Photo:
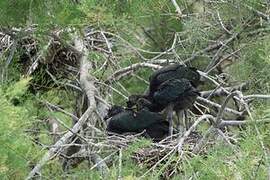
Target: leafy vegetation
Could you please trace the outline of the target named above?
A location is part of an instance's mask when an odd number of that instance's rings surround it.
[[[30,114],[28,110],[32,105],[28,103],[24,103],[25,105],[18,106],[14,106],[10,101],[21,101],[26,92],[27,86],[30,79],[22,79],[14,84],[10,84],[6,92],[2,89],[0,89],[0,95],[1,99],[0,112],[1,125],[0,130],[1,131],[0,138],[1,145],[0,150],[1,154],[0,163],[1,164],[0,177],[4,179],[13,178],[24,177],[29,170],[28,165],[32,159],[36,158],[37,150],[31,141],[31,139],[27,137],[25,131],[30,124],[35,121],[35,116]],[[33,158],[33,153],[35,155]]]

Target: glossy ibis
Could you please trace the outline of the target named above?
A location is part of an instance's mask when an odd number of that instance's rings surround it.
[[[161,84],[168,80],[173,79],[180,79],[184,78],[188,80],[189,80],[192,85],[192,86],[196,88],[201,82],[201,77],[196,68],[192,67],[187,67],[183,65],[177,64],[173,64],[164,67],[156,71],[150,76],[149,80],[150,84],[148,97],[152,97]]]
[[[177,64],[172,64],[174,65],[169,65],[162,68],[156,71],[150,76],[149,81],[150,82],[149,89],[148,93],[145,95],[132,95],[130,96],[128,101],[127,102],[127,107],[130,108],[135,107],[133,106],[138,105],[138,100],[142,101],[142,98],[144,102],[143,103],[147,105],[150,111],[157,112],[158,112],[162,111],[165,107],[160,106],[160,104],[153,103],[153,96],[161,84],[168,80],[173,79],[182,79],[184,78],[190,81],[191,85],[195,88],[201,83],[200,78],[201,80],[201,77],[196,68],[192,67],[187,67],[183,65]],[[148,101],[149,103],[146,102]]]
[[[190,81],[186,79],[170,79],[161,84],[155,92],[154,91],[153,98],[153,104],[158,104],[162,107],[166,107],[168,108],[168,112],[167,117],[169,121],[170,131],[170,135],[172,135],[173,129],[172,122],[172,118],[173,110],[177,111],[178,117],[178,122],[181,128],[185,127],[185,123],[183,118],[181,122],[179,115],[179,112],[186,109],[191,107],[195,101],[196,99],[200,94],[196,88],[194,88]]]
[[[185,127],[184,122],[185,120],[180,121],[180,115],[183,110],[188,108],[192,106],[195,100],[199,93],[195,88],[201,83],[201,77],[196,68],[191,67],[187,67],[183,65],[173,64],[174,65],[169,65],[162,68],[156,71],[151,75],[149,79],[150,83],[149,92],[145,95],[131,95],[127,103],[127,107],[132,108],[136,105],[138,110],[145,106],[151,111],[155,112],[159,112],[166,108],[170,109],[169,106],[173,104],[173,108],[177,113],[178,119],[178,123],[183,123],[181,127]],[[174,97],[171,96],[171,92]],[[171,113],[168,115],[172,115]],[[180,81],[173,81],[178,80]]]
[[[107,114],[104,119],[105,120],[106,120],[115,115],[125,111],[125,108],[121,106],[115,105],[113,105],[109,110]]]
[[[164,120],[163,116],[158,113],[152,112],[144,108],[136,112],[135,112],[131,110],[127,110],[122,107],[117,106],[113,106],[109,111],[107,117],[107,131],[116,133],[121,134],[129,132],[133,132],[138,133],[144,131],[142,130],[146,130],[146,137],[149,137],[155,141],[158,141],[167,136],[169,132],[169,126],[168,122]]]
[[[184,120],[180,120],[180,115],[181,111],[191,107],[199,94],[198,90],[194,87],[193,86],[189,80],[185,79],[171,79],[162,83],[156,90],[151,98],[149,96],[143,95],[133,95],[129,97],[129,101],[127,103],[128,106],[135,104],[137,106],[137,110],[141,110],[141,109],[146,107],[151,111],[155,112],[159,112],[163,110],[165,108],[167,108],[168,112],[168,118],[170,126],[170,135],[172,132],[172,113],[174,109],[177,113],[179,126],[182,128],[186,127]]]
[[[137,94],[129,96],[127,103],[127,107],[133,110],[135,105],[135,110],[140,110],[144,108],[147,108],[149,111],[154,112],[160,112],[167,106],[162,105],[157,102],[155,104],[153,97],[150,97],[146,95],[141,95]]]

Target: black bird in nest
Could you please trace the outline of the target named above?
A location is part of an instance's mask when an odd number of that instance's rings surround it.
[[[177,113],[178,119],[178,124],[181,131],[186,127],[186,124],[185,119],[180,120],[180,113],[181,111],[189,108],[192,107],[196,99],[200,94],[198,90],[192,86],[191,82],[189,80],[185,79],[170,79],[172,80],[168,80],[161,84],[153,95],[153,104],[160,104],[161,107],[167,107],[168,112],[167,117],[169,122],[170,132],[169,134],[172,135],[173,131],[172,120],[173,111],[174,109]]]
[[[193,106],[193,104],[198,96],[200,95],[199,91],[195,88],[193,87],[189,80],[185,79],[170,79],[161,84],[154,94],[151,100],[141,97],[139,99],[137,95],[133,95],[128,99],[132,100],[132,98],[137,99],[136,104],[138,110],[139,110],[146,107],[151,111],[159,111],[165,109],[163,108],[167,108],[167,116],[169,123],[170,131],[170,135],[171,135],[173,130],[172,121],[172,117],[173,111],[174,109],[177,113],[178,117],[178,125],[180,130],[183,131],[183,127],[184,129],[187,125],[184,118],[180,120],[180,117],[181,111],[189,108]]]
[[[156,71],[150,76],[149,81],[150,83],[149,92],[148,96],[152,97],[161,84],[168,80],[173,79],[180,79],[184,78],[188,80],[189,80],[193,87],[197,88],[198,85],[202,83],[200,74],[199,73],[196,68],[192,67],[188,67],[183,65],[177,64],[173,64],[164,67]]]
[[[195,88],[202,82],[200,75],[195,68],[177,64],[173,64],[164,67],[156,71],[151,75],[149,79],[150,83],[149,92],[145,95],[131,95],[127,103],[127,107],[130,108],[137,106],[137,109],[141,109],[143,107],[147,107],[151,111],[155,112],[159,112],[166,108],[171,109],[172,107],[177,113],[178,118],[179,128],[185,128],[187,124],[183,118],[181,125],[180,117],[184,109],[190,108],[193,104],[195,100],[199,93]],[[168,113],[168,117],[172,115],[172,113]]]
[[[114,117],[113,116],[122,112],[125,112],[126,111],[125,108],[124,108],[121,106],[113,105],[108,111],[108,112],[104,119],[105,120],[109,119],[110,117]]]
[[[107,120],[107,131],[116,133],[121,134],[129,132],[139,133],[144,131],[145,130],[146,131],[144,135],[147,137],[149,137],[155,141],[159,141],[165,137],[168,136],[169,130],[169,124],[168,122],[164,120],[163,116],[158,113],[152,112],[144,108],[136,112],[124,108],[120,106],[113,106],[109,111],[107,116],[106,116],[105,120]]]
[[[150,82],[149,89],[148,93],[145,95],[132,95],[130,96],[128,101],[127,102],[127,108],[131,108],[138,104],[138,100],[142,98],[143,98],[147,105],[147,101],[153,105],[149,106],[149,110],[154,112],[158,112],[162,111],[165,107],[157,106],[158,105],[152,103],[154,94],[157,90],[161,84],[168,80],[173,79],[186,79],[190,81],[191,85],[195,88],[201,83],[202,83],[200,74],[198,72],[196,68],[192,67],[187,67],[183,65],[177,64],[172,64],[174,65],[169,65],[162,68],[156,71],[150,76],[149,81]]]

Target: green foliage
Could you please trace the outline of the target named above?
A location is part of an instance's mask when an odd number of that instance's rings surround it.
[[[244,135],[241,139],[240,148],[231,149],[228,145],[222,143],[216,144],[213,148],[209,149],[207,155],[196,156],[188,160],[188,162],[183,162],[183,166],[185,178],[188,178],[196,174],[196,179],[200,179],[204,180],[209,179],[236,179],[241,176],[244,179],[267,179],[267,166],[263,162],[263,153],[260,145],[254,132],[249,132]]]
[[[24,131],[33,118],[25,107],[17,106],[12,105],[10,101],[6,98],[7,94],[4,93],[2,89],[0,89],[0,117],[1,121],[0,132],[0,144],[1,142],[0,151],[0,179],[20,179],[25,176],[28,171],[29,171],[28,166],[30,161],[33,157],[34,147],[31,142],[26,136]],[[10,90],[8,96],[9,98],[16,97],[21,97],[25,92],[29,79],[24,79],[14,85]],[[35,151],[35,157],[37,154]]]
[[[1,8],[0,13],[0,20],[1,18],[0,24],[4,26],[12,26],[21,27],[27,24],[38,24],[42,26],[52,26],[56,25],[61,26],[65,26],[78,23],[77,19],[83,15],[70,1],[66,0],[55,1],[51,0],[42,1],[28,0],[2,0],[0,3]]]
[[[122,155],[122,176],[125,177],[138,177],[140,176],[147,170],[145,166],[142,165],[138,166],[132,157],[134,154],[135,153],[143,148],[145,148],[150,147],[151,143],[152,142],[148,140],[143,138],[136,141],[129,145],[127,149],[123,150]],[[115,174],[115,178],[117,178],[118,173],[117,172],[119,171],[118,166],[118,158],[116,158],[113,169],[110,173]]]
[[[27,21],[27,17],[29,14],[29,10],[31,2],[32,1],[26,0],[20,0],[22,1],[16,0],[11,0],[13,1],[6,0],[4,0],[0,2],[1,11],[0,9],[0,20],[1,18],[0,24],[3,25],[25,25],[26,21]]]
[[[31,79],[30,77],[26,77],[28,78],[23,78],[14,84],[9,86],[6,91],[6,95],[8,99],[18,99],[22,97],[27,91],[29,83]]]
[[[197,156],[191,159],[190,159],[188,163],[183,162],[184,167],[185,169],[186,177],[190,177],[194,172],[198,175],[197,179],[219,179],[219,178],[223,179],[227,178],[231,179],[231,173],[228,165],[226,161],[230,159],[233,152],[227,147],[223,145],[219,145],[219,147],[214,148],[210,150],[210,151],[206,157],[201,156]]]
[[[236,80],[248,80],[252,82],[253,86],[253,90],[257,92],[258,93],[269,93],[270,91],[270,85],[269,81],[270,75],[269,71],[270,65],[270,44],[269,42],[270,36],[267,36],[263,38],[265,39],[261,39],[257,41],[249,42],[249,43],[245,49],[244,47],[242,59],[235,65],[230,68],[230,69]]]
[[[268,168],[267,159],[264,155],[264,151],[261,145],[260,140],[256,131],[253,124],[249,124],[251,125],[245,126],[245,130],[238,130],[237,146],[232,147],[227,144],[221,139],[215,140],[215,145],[207,149],[206,153],[201,155],[197,155],[187,160],[182,163],[184,179],[187,179],[191,177],[195,177],[197,179],[237,179],[240,177],[243,179],[267,179],[267,170]],[[269,148],[270,143],[270,139],[269,132],[270,124],[257,124],[257,126],[260,131],[264,145]],[[269,110],[269,106],[262,106],[257,109],[253,114],[255,120],[269,120],[269,117],[266,115]],[[249,118],[247,121],[251,121]]]
[[[133,143],[125,150],[124,155],[126,157],[130,157],[132,154],[133,153],[141,149],[141,148],[145,148],[150,146],[151,145],[151,141],[147,139],[141,138],[143,139],[138,139],[140,140],[136,141]]]

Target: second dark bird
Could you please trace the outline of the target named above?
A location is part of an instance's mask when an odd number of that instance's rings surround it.
[[[170,133],[172,133],[172,108],[177,112],[179,126],[181,130],[185,128],[184,119],[180,120],[180,115],[182,111],[192,106],[199,93],[196,88],[201,82],[201,77],[196,68],[183,66],[178,64],[172,64],[164,67],[156,71],[150,76],[149,81],[150,81],[149,92],[145,95],[131,95],[127,104],[128,108],[132,108],[136,105],[138,110],[146,106],[150,111],[159,112],[166,108],[167,108],[168,112],[168,117],[170,124]]]
[[[185,119],[180,119],[180,117],[179,113],[184,110],[189,108],[192,107],[196,99],[200,94],[198,90],[192,86],[192,85],[189,80],[185,79],[172,79],[166,81],[159,86],[159,87],[153,95],[153,104],[159,104],[163,107],[167,107],[167,118],[169,122],[169,128],[170,126],[169,134],[172,135],[173,131],[172,119],[173,111],[174,110],[177,112],[178,116],[178,122],[180,130],[181,131],[183,131],[186,126]]]
[[[152,112],[146,109],[142,109],[137,112],[135,112],[131,110],[127,110],[122,107],[118,106],[113,106],[109,111],[107,116],[105,119],[107,118],[107,131],[116,133],[121,134],[129,132],[139,133],[143,131],[144,130],[146,130],[145,137],[149,137],[155,141],[159,141],[165,137],[169,134],[169,124],[168,122],[164,120],[163,116],[158,113]]]
[[[154,94],[162,83],[166,82],[167,80],[176,79],[184,79],[182,78],[189,80],[191,85],[195,88],[201,83],[200,78],[201,80],[201,77],[196,68],[191,67],[187,67],[183,65],[177,64],[173,64],[164,67],[156,71],[150,76],[149,81],[150,82],[149,89],[148,93],[144,95],[132,95],[130,96],[128,101],[127,102],[127,107],[130,108],[135,107],[133,106],[138,105],[139,100],[142,102],[139,102],[140,103],[148,104],[149,111],[158,112],[162,111],[165,107],[166,106],[160,106],[160,103],[154,103],[154,99],[153,98]]]

